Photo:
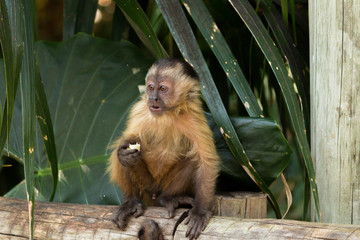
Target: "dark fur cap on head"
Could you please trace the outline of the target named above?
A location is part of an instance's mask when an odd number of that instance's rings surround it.
[[[176,67],[177,64],[181,64],[182,69],[184,74],[194,79],[200,80],[199,79],[198,75],[194,69],[189,63],[182,59],[172,58],[164,58],[156,61],[153,65],[154,66],[161,70],[161,69],[172,68]]]

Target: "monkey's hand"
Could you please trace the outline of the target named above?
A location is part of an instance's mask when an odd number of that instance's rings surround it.
[[[133,214],[136,218],[144,214],[145,206],[139,199],[131,199],[126,201],[119,207],[119,208],[112,216],[111,220],[115,225],[117,227],[121,229],[121,230],[125,230],[128,220],[128,218]]]
[[[132,145],[137,144],[137,141],[135,140],[131,140],[129,141],[124,141],[120,146],[118,150],[118,154],[117,155],[120,163],[125,167],[132,167],[137,164],[140,159],[141,161],[141,154],[139,150],[137,149],[130,149],[129,146]]]
[[[179,196],[175,197],[163,197],[159,199],[159,203],[163,206],[167,208],[169,216],[169,218],[173,218],[175,215],[175,209],[179,207],[181,205],[189,205],[193,206],[194,202],[194,199],[188,196]]]
[[[186,237],[189,237],[190,240],[192,239],[196,239],[205,228],[210,220],[210,219],[212,215],[211,211],[210,211],[206,209],[197,207],[194,207],[190,210],[188,218],[185,220],[184,224],[189,226],[186,233]]]

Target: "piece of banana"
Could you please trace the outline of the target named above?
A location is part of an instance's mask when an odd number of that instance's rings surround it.
[[[138,143],[134,143],[136,144],[129,144],[129,148],[128,146],[127,150],[134,149],[138,149],[136,150],[140,151],[140,144]]]

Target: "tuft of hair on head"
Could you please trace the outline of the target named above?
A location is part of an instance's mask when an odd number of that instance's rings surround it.
[[[152,68],[154,67],[159,71],[165,70],[168,69],[178,69],[182,71],[181,73],[187,77],[200,81],[198,75],[194,69],[189,63],[182,59],[174,58],[161,58],[163,59],[159,59],[153,64]]]

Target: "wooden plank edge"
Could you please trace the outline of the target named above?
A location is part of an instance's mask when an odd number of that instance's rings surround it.
[[[148,208],[143,216],[138,218],[131,218],[126,233],[115,228],[109,219],[118,206],[91,205],[60,203],[36,202],[35,209],[35,239],[136,239],[137,232],[142,221],[147,218],[153,219],[158,222],[164,233],[166,239],[171,239],[171,231],[176,221],[184,209],[177,210],[175,218],[171,219],[167,219],[167,211],[163,208],[156,207]],[[214,216],[207,227],[198,239],[293,239],[360,239],[360,225],[346,225],[305,222],[290,220],[266,219],[244,219]],[[27,205],[26,201],[17,199],[0,197],[0,239],[22,239],[28,237],[28,218]],[[174,239],[186,239],[185,234],[187,226],[180,224],[176,233]]]

